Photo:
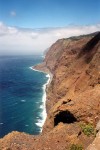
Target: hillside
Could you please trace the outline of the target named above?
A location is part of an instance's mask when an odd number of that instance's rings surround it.
[[[35,66],[35,68],[50,73],[52,79],[50,84],[47,88],[47,110],[48,114],[47,119],[44,126],[42,134],[38,136],[34,136],[23,133],[13,132],[7,135],[2,139],[0,139],[0,149],[8,150],[18,150],[16,149],[23,150],[69,150],[72,144],[82,145],[83,149],[92,150],[93,145],[89,146],[93,141],[95,149],[99,150],[100,146],[100,32],[98,32],[93,34],[76,37],[72,37],[67,39],[60,39],[50,47],[42,64]],[[83,131],[85,127],[85,132]],[[86,135],[88,133],[91,135]],[[95,137],[97,133],[97,137]]]

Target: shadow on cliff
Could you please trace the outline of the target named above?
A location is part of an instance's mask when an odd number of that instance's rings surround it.
[[[85,60],[88,64],[90,62],[97,50],[98,46],[99,45],[97,45],[100,40],[100,32],[98,32],[96,36],[94,36],[88,43],[87,41],[87,45],[86,43],[83,48],[82,48],[80,53],[78,54],[78,58],[80,58],[84,56],[85,58]]]

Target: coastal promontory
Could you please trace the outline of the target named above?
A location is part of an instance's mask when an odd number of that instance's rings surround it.
[[[48,85],[46,90],[47,94],[46,109],[47,107],[47,118],[43,128],[43,132],[37,136],[29,135],[25,133],[21,133],[16,131],[11,132],[0,140],[0,150],[86,150],[100,150],[100,32],[96,32],[88,35],[84,35],[75,37],[60,39],[52,45],[46,53],[45,59],[42,64],[35,66],[35,69],[41,70],[50,74],[51,78],[50,84]]]

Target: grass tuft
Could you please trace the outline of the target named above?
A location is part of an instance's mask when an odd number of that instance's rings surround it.
[[[83,149],[82,145],[74,144],[72,144],[70,148],[70,150],[83,150]]]
[[[82,130],[83,133],[88,136],[94,135],[95,137],[96,133],[96,132],[92,124],[81,124],[80,126]]]

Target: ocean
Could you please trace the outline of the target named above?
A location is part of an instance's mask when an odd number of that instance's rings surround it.
[[[34,135],[38,135],[42,131],[42,127],[45,121],[46,117],[46,111],[45,107],[46,93],[45,91],[46,85],[49,79],[49,75],[45,74],[45,73],[34,70],[32,70],[31,66],[33,66],[43,61],[43,57],[39,56],[0,56],[0,137],[2,137],[12,131],[18,131],[28,133]]]

